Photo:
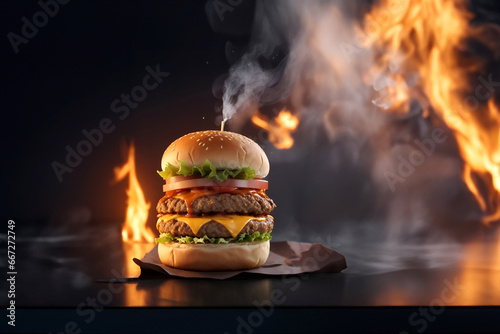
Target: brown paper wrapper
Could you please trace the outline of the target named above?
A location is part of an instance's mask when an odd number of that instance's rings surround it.
[[[153,270],[168,275],[189,278],[199,278],[226,279],[242,273],[246,273],[268,275],[285,275],[307,273],[337,273],[347,268],[346,261],[343,255],[318,243],[305,243],[289,241],[280,241],[276,242],[271,242],[270,254],[264,265],[255,269],[239,271],[226,271],[212,272],[192,271],[174,268],[162,264],[158,256],[157,246],[141,259],[133,258],[134,262],[141,267],[141,270]]]

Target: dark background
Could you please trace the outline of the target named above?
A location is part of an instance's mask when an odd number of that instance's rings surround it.
[[[19,226],[34,228],[34,233],[64,233],[83,223],[119,227],[124,218],[127,182],[114,183],[113,169],[125,161],[124,144],[134,142],[136,146],[136,163],[138,179],[151,206],[148,225],[154,229],[157,201],[162,195],[162,179],[156,174],[163,151],[173,140],[190,131],[220,128],[220,87],[225,75],[244,50],[250,38],[255,1],[243,0],[221,16],[214,12],[213,1],[72,1],[59,7],[58,13],[49,19],[27,43],[19,45],[19,53],[15,53],[7,37],[10,31],[21,36],[24,16],[33,23],[33,15],[42,9],[36,1],[0,1],[2,41],[2,87],[0,91],[2,104],[1,157],[2,221],[13,218]],[[455,221],[465,216],[460,210],[446,210],[451,207],[470,211],[474,204],[464,205],[458,200],[470,195],[454,174],[448,183],[458,184],[451,190],[430,178],[436,187],[417,194],[415,185],[410,182],[396,194],[381,194],[371,179],[371,165],[352,158],[353,153],[370,160],[370,145],[351,146],[349,140],[329,144],[324,133],[309,133],[303,138],[315,137],[314,143],[298,140],[293,149],[281,151],[272,148],[263,132],[249,124],[239,131],[263,145],[271,161],[269,196],[279,205],[273,213],[278,224],[274,234],[277,239],[315,239],[331,232],[336,223],[342,222],[348,228],[386,216],[387,203],[394,203],[395,197],[405,203],[424,198],[445,211],[435,220],[452,222],[450,229],[457,230]],[[81,131],[96,129],[103,118],[109,118],[115,127],[88,156],[59,182],[51,164],[55,161],[65,164],[68,146],[74,149],[85,138]],[[149,91],[146,99],[122,121],[111,109],[111,103],[123,93],[129,94],[134,87],[141,84],[148,66],[155,68],[158,63],[161,71],[171,73],[156,89]],[[476,22],[499,22],[498,4],[493,1],[474,1],[469,5],[476,15]],[[455,150],[446,158],[456,165],[460,162]],[[360,1],[360,10],[367,10],[372,1]],[[433,158],[438,171],[443,160],[436,154]],[[299,127],[296,140],[307,131]]]
[[[4,33],[2,71],[2,179],[2,220],[14,219],[19,227],[26,228],[25,235],[53,235],[70,233],[83,226],[91,225],[119,227],[125,216],[127,179],[115,184],[113,168],[125,162],[125,145],[133,141],[136,147],[136,162],[137,174],[147,202],[151,204],[148,225],[155,231],[156,202],[162,197],[162,180],[157,174],[164,149],[175,139],[191,131],[220,128],[221,85],[230,68],[245,51],[250,40],[255,1],[245,0],[218,15],[214,8],[215,1],[110,1],[91,2],[73,1],[59,6],[58,12],[25,44],[20,44],[16,55],[7,35],[11,32],[22,36],[23,16],[33,23],[33,15],[42,10],[38,3],[29,1],[1,1],[1,29]],[[315,133],[314,151],[308,141],[298,141],[292,150],[277,150],[268,141],[265,132],[248,123],[238,131],[256,140],[265,150],[271,162],[269,195],[279,206],[272,214],[281,227],[275,230],[274,237],[278,239],[305,239],[307,233],[314,237],[332,222],[350,219],[366,219],[378,207],[370,193],[369,169],[349,160],[350,145],[331,147],[324,133]],[[96,129],[103,118],[109,118],[115,128],[69,173],[64,173],[60,183],[52,166],[55,161],[66,165],[67,145],[74,149],[83,140],[87,140],[82,131]],[[123,120],[111,108],[112,102],[142,83],[148,65],[153,69],[157,66],[170,75],[155,89]],[[306,230],[300,227],[301,222],[307,224]]]
[[[187,132],[219,128],[220,82],[249,40],[254,1],[244,0],[221,20],[213,12],[207,17],[205,1],[72,1],[59,7],[59,12],[15,53],[7,37],[9,31],[21,35],[23,16],[32,22],[33,14],[42,10],[36,1],[0,1],[1,55],[1,190],[1,221],[16,220],[19,265],[19,306],[69,307],[68,313],[60,313],[58,318],[30,309],[56,330],[62,330],[65,322],[75,316],[74,306],[104,288],[95,278],[110,277],[109,268],[122,268],[119,229],[125,215],[127,180],[115,184],[113,169],[124,162],[123,143],[135,142],[137,174],[147,201],[151,203],[148,225],[154,231],[156,202],[162,195],[162,179],[156,174],[164,149],[175,139]],[[417,242],[439,222],[447,226],[444,230],[457,230],[460,217],[470,226],[471,220],[461,213],[471,211],[473,201],[456,174],[440,181],[441,174],[430,174],[418,185],[418,177],[389,197],[382,196],[371,180],[371,166],[352,159],[352,151],[369,158],[369,146],[351,146],[348,140],[331,145],[322,133],[313,134],[318,140],[313,143],[299,140],[306,130],[299,128],[293,150],[281,151],[274,149],[258,129],[249,124],[241,132],[256,139],[264,148],[271,161],[269,196],[279,205],[273,214],[276,220],[273,238],[321,242],[346,255],[349,268],[341,275],[312,276],[298,293],[290,293],[286,309],[326,305],[427,305],[443,291],[442,281],[459,276],[455,271],[429,271],[395,270],[432,267],[441,270],[447,262],[432,261],[455,256],[439,249],[434,253],[419,252],[417,248],[398,248],[392,243],[398,236],[380,233],[380,225],[373,222],[384,216],[389,201],[402,210],[398,226],[407,231],[405,206],[413,200],[425,198],[443,211],[411,237]],[[324,323],[342,321],[350,328],[355,324],[376,328],[376,323],[399,329],[413,329],[406,322],[413,309],[401,308],[398,319],[388,307],[377,311],[389,311],[387,318],[381,317],[370,307],[364,315],[352,307],[353,313],[336,315],[337,319],[313,309],[303,317],[286,314],[286,318],[272,318],[276,328],[283,330],[283,324],[294,325],[289,319],[314,319],[319,314]],[[85,138],[81,131],[95,129],[104,118],[111,119],[116,128],[76,167],[59,182],[51,165],[55,161],[65,163],[67,145],[74,149]],[[111,102],[142,83],[146,65],[155,68],[158,63],[161,70],[170,73],[124,121],[111,111]],[[201,288],[217,296],[215,307],[232,301],[253,308],[254,295],[242,300],[240,292],[262,282],[252,278],[246,281],[204,283]],[[127,293],[115,297],[112,306],[123,306],[128,292],[135,298],[147,292],[153,301],[160,296],[161,284],[173,282],[187,290],[197,292],[200,281],[168,279],[150,283],[140,279],[141,288],[126,283]],[[114,238],[97,238],[95,233],[84,239],[55,242],[31,242],[30,236],[75,235],[91,224],[92,231],[112,231]],[[473,1],[472,5],[479,21],[500,22],[497,1]],[[477,281],[485,294],[478,294],[477,304],[491,304],[488,284],[498,272],[481,269]],[[439,321],[458,326],[472,318],[470,310],[460,313],[448,308]],[[447,156],[433,155],[433,172],[449,165],[459,166],[457,157],[452,149]],[[101,331],[124,320],[137,319],[137,313],[121,313],[115,323],[102,315],[93,325]],[[207,322],[233,326],[235,316],[222,309]],[[490,321],[471,321],[474,330],[495,325],[492,314],[482,309],[473,310]],[[370,274],[366,268],[379,266],[385,274],[355,277],[357,273]],[[156,326],[157,314],[147,307],[149,325]],[[339,241],[333,232],[337,224],[346,228]],[[280,288],[279,278],[272,282],[266,277],[263,284]],[[189,316],[190,325],[202,330],[204,321],[191,323],[195,317]],[[172,316],[171,324],[184,325],[168,311],[161,316]],[[32,318],[18,313],[25,324]],[[187,299],[182,306],[193,306],[193,300]],[[89,259],[79,262],[82,253]],[[456,201],[468,195],[467,202]],[[399,238],[403,246],[409,239]],[[364,240],[359,234],[362,228],[365,234]]]
[[[124,217],[127,181],[113,185],[113,168],[122,164],[125,158],[123,144],[135,141],[137,174],[147,200],[151,203],[150,226],[154,226],[154,208],[161,195],[162,180],[156,173],[164,149],[176,138],[188,132],[206,129],[218,129],[217,110],[221,100],[211,92],[214,81],[229,70],[225,47],[228,40],[247,41],[253,13],[253,2],[245,1],[231,12],[224,13],[224,20],[215,23],[228,28],[226,33],[217,33],[210,27],[205,8],[205,1],[105,1],[93,2],[73,1],[59,7],[59,12],[47,22],[28,43],[20,45],[16,55],[7,37],[9,31],[21,35],[23,16],[33,22],[32,16],[42,8],[34,1],[1,1],[1,30],[4,36],[2,44],[2,167],[2,220],[15,219],[19,225],[44,224],[62,226],[69,220],[82,219],[109,224]],[[51,165],[55,161],[65,164],[67,144],[74,149],[85,138],[81,131],[97,128],[103,118],[110,118],[116,127],[112,133],[105,135],[102,141],[72,172],[63,174],[63,182],[59,181]],[[122,121],[111,109],[111,102],[141,83],[148,67],[155,68],[158,63],[161,71],[171,73],[156,89],[149,91],[146,99]],[[231,22],[230,15],[238,15],[238,22]]]

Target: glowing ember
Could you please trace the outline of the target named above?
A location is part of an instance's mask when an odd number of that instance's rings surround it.
[[[253,115],[251,119],[253,123],[263,129],[267,130],[269,134],[269,139],[274,146],[279,149],[288,149],[292,147],[294,143],[291,133],[295,131],[299,123],[299,119],[290,112],[290,111],[283,109],[273,121],[258,111]]]
[[[135,166],[135,148],[132,142],[129,149],[127,162],[123,166],[114,168],[115,176],[115,180],[118,181],[124,179],[128,174],[129,178],[129,186],[127,190],[127,194],[128,198],[127,203],[126,217],[122,231],[122,237],[124,241],[147,242],[152,243],[154,240],[154,235],[150,229],[146,227],[150,204],[145,201],[144,194],[138,181]]]
[[[381,1],[365,18],[364,28],[360,33],[360,38],[365,46],[375,51],[377,67],[369,81],[381,75],[396,85],[390,85],[385,98],[391,100],[390,105],[385,105],[386,111],[398,114],[408,112],[408,105],[413,100],[418,100],[424,109],[424,115],[436,115],[452,130],[457,141],[464,164],[462,174],[463,179],[474,196],[484,213],[483,222],[487,224],[500,220],[500,112],[494,101],[492,78],[476,55],[465,52],[468,38],[473,38],[488,46],[492,43],[487,40],[487,29],[494,30],[498,33],[499,28],[492,25],[474,26],[470,24],[473,14],[468,11],[463,1],[439,1],[431,0],[413,1]],[[471,86],[470,82],[472,78],[477,78],[477,82]]]

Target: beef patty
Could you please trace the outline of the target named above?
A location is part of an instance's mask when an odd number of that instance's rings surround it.
[[[276,206],[271,198],[258,196],[226,193],[222,193],[197,198],[192,203],[192,214],[196,215],[221,213],[219,214],[233,214],[259,216],[264,215],[268,215]],[[156,207],[159,214],[183,214],[187,213],[187,205],[185,200],[178,198],[169,198],[165,200],[161,199]]]
[[[170,233],[175,236],[181,237],[182,236],[202,237],[206,235],[211,238],[214,237],[232,237],[229,231],[221,224],[214,220],[212,220],[201,227],[196,235],[189,226],[190,225],[176,219],[174,219],[167,221],[161,221],[156,225],[160,233]],[[239,233],[247,233],[251,234],[257,231],[261,233],[273,231],[274,221],[271,216],[267,216],[265,221],[250,220]]]

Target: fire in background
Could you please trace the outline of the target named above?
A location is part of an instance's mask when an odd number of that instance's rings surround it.
[[[136,175],[135,158],[135,147],[132,142],[128,150],[128,158],[124,165],[115,168],[115,181],[119,181],[123,179],[128,175],[127,204],[125,221],[122,230],[122,237],[124,241],[146,242],[153,243],[154,241],[154,233],[146,226],[148,218],[150,203],[146,202],[144,194]]]
[[[462,0],[453,1],[417,0],[383,0],[361,8],[358,2],[299,1],[276,4],[269,2],[258,2],[256,9],[255,25],[268,27],[254,32],[249,50],[231,70],[224,87],[223,110],[224,118],[230,118],[234,115],[251,119],[253,123],[269,132],[269,140],[279,148],[290,148],[293,144],[292,129],[278,123],[278,118],[271,120],[255,109],[261,105],[286,104],[300,122],[298,131],[304,122],[309,127],[303,132],[325,131],[332,143],[347,132],[372,143],[375,158],[372,165],[374,178],[382,184],[386,184],[383,171],[394,170],[398,162],[394,160],[395,143],[401,142],[401,124],[405,125],[410,138],[405,141],[412,145],[412,138],[425,138],[433,129],[440,128],[451,134],[447,146],[455,145],[461,160],[460,177],[481,210],[481,216],[477,218],[486,226],[496,225],[500,220],[500,116],[499,103],[500,70],[500,29],[497,24],[476,18],[471,9],[473,3]],[[262,59],[274,60],[278,46],[287,44],[288,55],[272,69],[261,67]]]
[[[146,201],[144,193],[139,183],[136,172],[135,157],[135,147],[133,143],[128,148],[127,160],[122,166],[114,168],[115,178],[116,182],[122,180],[128,176],[127,201],[123,206],[126,207],[125,214],[125,220],[122,227],[123,253],[124,266],[126,271],[127,277],[136,277],[140,275],[141,271],[139,267],[133,262],[133,258],[141,258],[154,247],[154,234],[147,225],[150,203]],[[126,285],[125,298],[126,305],[137,306],[145,305],[147,296],[144,292],[130,291],[133,287]]]
[[[385,88],[392,102],[384,111],[391,113],[406,113],[411,102],[417,100],[422,108],[422,116],[432,118],[451,129],[457,142],[463,162],[462,177],[484,213],[482,220],[485,224],[500,220],[500,114],[494,94],[497,83],[492,82],[493,73],[488,70],[488,62],[483,60],[482,56],[470,51],[470,44],[473,40],[495,53],[490,56],[499,56],[500,44],[500,28],[493,24],[471,24],[474,16],[467,8],[467,1],[394,1],[384,0],[365,16],[364,25],[360,34],[364,37],[362,45],[374,51],[374,64],[367,79],[369,83],[382,76],[387,83]],[[496,72],[496,81],[500,81],[500,73]]]
[[[292,134],[296,129],[299,123],[299,118],[286,109],[282,109],[276,117],[272,121],[266,116],[261,113],[257,110],[252,116],[251,120],[254,124],[268,132],[268,139],[277,149],[288,149],[292,147],[294,143],[294,140]]]

